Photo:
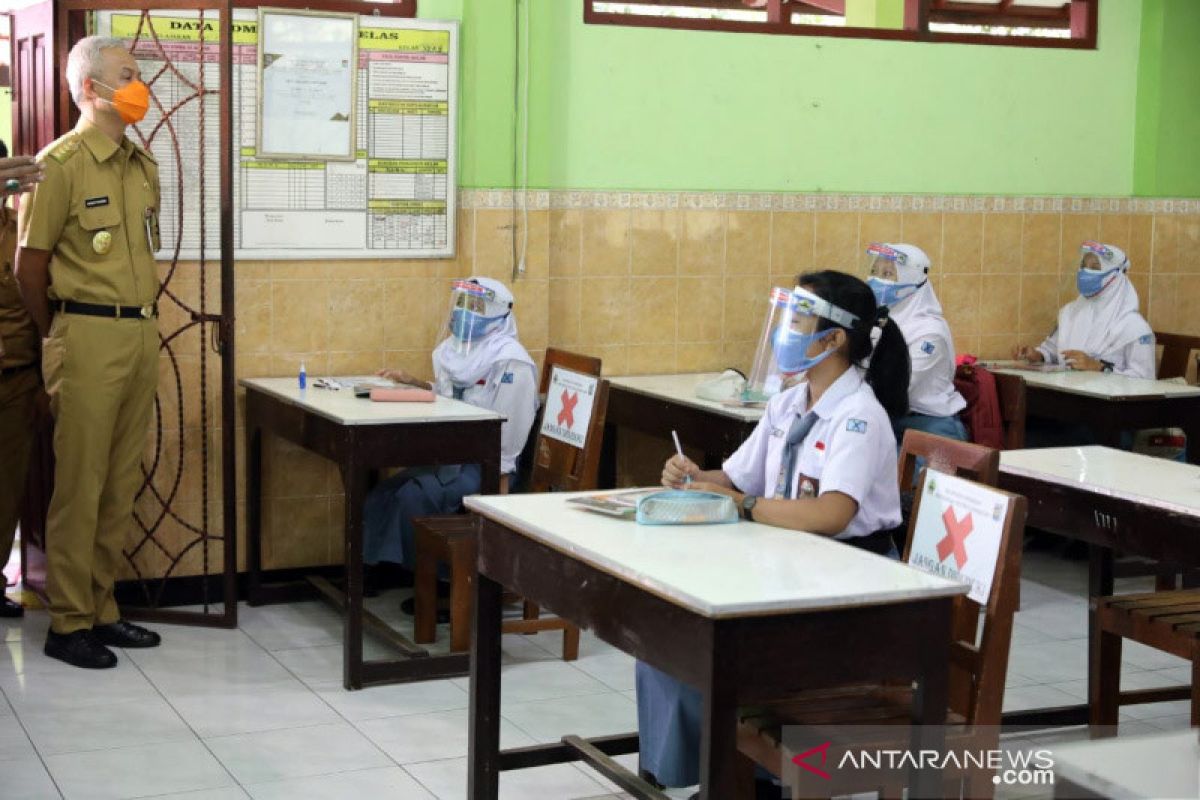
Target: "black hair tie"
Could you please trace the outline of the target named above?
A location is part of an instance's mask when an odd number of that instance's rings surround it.
[[[875,323],[875,325],[881,329],[885,327],[889,319],[889,308],[886,306],[879,306],[877,312]]]

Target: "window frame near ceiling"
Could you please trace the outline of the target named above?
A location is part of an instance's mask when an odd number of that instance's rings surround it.
[[[807,7],[802,1],[767,0],[764,22],[646,15],[605,11],[596,8],[597,4],[611,2],[628,2],[633,4],[722,9],[747,9],[739,0],[582,0],[585,24],[788,35],[833,37],[1063,49],[1095,50],[1098,42],[1098,0],[1070,0],[1066,19],[1071,33],[1070,38],[1004,35],[930,30],[930,22],[951,22],[959,24],[1004,25],[1011,27],[1059,27],[1046,24],[1049,20],[1041,16],[1018,17],[1013,14],[1026,12],[1018,0],[1002,4],[1012,12],[1007,15],[988,14],[957,0],[905,0],[904,27],[899,29],[856,28],[792,23],[793,13],[831,13]],[[817,6],[835,7],[842,4],[835,0],[806,0]]]

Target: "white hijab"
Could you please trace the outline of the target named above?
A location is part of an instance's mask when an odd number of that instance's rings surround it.
[[[1152,334],[1150,326],[1138,311],[1139,299],[1136,290],[1128,278],[1129,261],[1123,250],[1111,245],[1104,245],[1108,254],[1096,253],[1101,262],[1101,271],[1120,270],[1102,291],[1091,297],[1079,296],[1063,307],[1058,314],[1057,348],[1060,353],[1066,350],[1080,350],[1095,358],[1115,352],[1144,336]],[[1096,252],[1088,248],[1085,252]]]
[[[494,292],[494,302],[508,307],[507,313],[490,328],[482,338],[472,342],[468,352],[461,352],[453,336],[448,336],[434,350],[432,356],[436,382],[440,387],[447,380],[454,385],[463,388],[468,388],[485,379],[498,363],[515,361],[527,364],[536,374],[536,365],[518,338],[515,316],[512,310],[513,295],[504,284],[493,279],[481,277],[468,279]]]
[[[950,330],[942,308],[928,279],[930,260],[923,250],[913,245],[889,243],[887,246],[906,255],[904,263],[896,262],[897,282],[901,284],[923,284],[916,292],[889,309],[889,316],[900,328],[907,343],[917,342],[925,337],[933,335],[944,338],[949,352],[954,352]]]

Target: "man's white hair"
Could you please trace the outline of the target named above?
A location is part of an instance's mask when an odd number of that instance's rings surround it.
[[[126,49],[125,43],[120,39],[98,36],[88,36],[78,41],[72,48],[69,54],[66,70],[66,75],[71,95],[77,106],[82,100],[82,82],[84,78],[95,77],[104,50],[112,48]]]

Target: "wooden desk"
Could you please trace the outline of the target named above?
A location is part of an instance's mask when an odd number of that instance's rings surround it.
[[[469,795],[473,800],[496,799],[500,771],[580,759],[579,751],[567,743],[499,752],[501,587],[505,587],[593,632],[606,642],[698,688],[705,701],[701,762],[702,798],[734,798],[737,708],[800,690],[894,678],[918,682],[914,732],[924,746],[936,746],[947,706],[951,603],[966,587],[823,537],[745,522],[714,526],[650,527],[573,508],[559,494],[467,498],[465,505],[481,519],[471,685]],[[607,756],[637,750],[636,735],[601,739],[593,745]],[[940,776],[923,774],[925,796],[941,796]]]
[[[1089,597],[1112,595],[1114,589],[1113,550],[1186,567],[1200,567],[1200,467],[1099,446],[1005,451],[1001,453],[1000,487],[1027,497],[1029,504],[1028,525],[1087,543],[1090,551]],[[1005,721],[1021,724],[1088,724],[1087,705],[1005,714]],[[1152,702],[1189,698],[1187,687],[1121,692],[1122,704]],[[1096,642],[1089,643],[1089,683],[1096,681]]]
[[[1085,424],[1094,430],[1103,446],[1118,447],[1122,431],[1162,427],[1180,427],[1187,433],[1190,461],[1200,464],[1200,387],[1168,381],[1149,380],[1104,373],[1073,371],[1045,371],[997,366],[991,366],[994,372],[1021,376],[1026,381],[1027,399],[1027,415]]]
[[[339,591],[322,579],[309,579],[320,592],[344,611],[344,650],[343,685],[348,689],[359,689],[366,685],[465,675],[468,667],[468,654],[431,655],[363,608],[363,512],[369,471],[385,468],[468,463],[481,463],[483,492],[499,491],[501,416],[495,412],[439,396],[435,403],[375,403],[355,397],[351,389],[298,388],[294,377],[240,380],[245,390],[248,601],[253,605],[292,600],[302,596],[294,586],[269,586],[262,584],[262,545],[261,526],[263,433],[274,434],[338,464],[345,494],[345,592]],[[362,649],[363,622],[406,654],[401,660],[363,662]]]
[[[610,488],[615,485],[615,452],[616,430],[624,428],[667,438],[676,429],[683,445],[700,449],[704,454],[702,469],[718,469],[725,458],[732,454],[751,433],[764,413],[762,408],[740,408],[698,398],[694,392],[700,383],[718,377],[719,373],[701,373],[611,378],[605,429],[605,455],[602,461],[600,481],[602,487]]]
[[[1062,800],[1082,798],[1106,798],[1112,800],[1143,800],[1147,798],[1200,798],[1200,732],[1192,729],[1177,732],[1081,742],[1062,745],[1049,745],[1053,754],[1055,777],[1055,798]]]

